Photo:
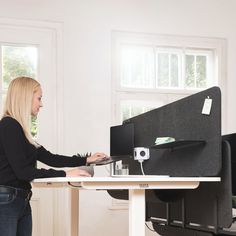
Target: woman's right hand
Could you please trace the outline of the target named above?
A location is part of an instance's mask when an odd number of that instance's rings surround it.
[[[91,177],[91,175],[85,170],[77,168],[73,168],[75,169],[67,170],[66,173],[66,177],[76,177],[80,176],[85,177]]]
[[[87,161],[88,165],[90,163],[94,163],[94,162],[108,159],[108,157],[105,153],[97,152],[92,155],[88,157],[87,156]]]

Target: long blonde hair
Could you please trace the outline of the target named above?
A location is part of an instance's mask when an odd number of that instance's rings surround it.
[[[12,80],[10,83],[7,94],[4,108],[3,113],[3,117],[9,116],[15,119],[19,122],[23,129],[25,135],[29,142],[37,147],[38,146],[33,139],[30,131],[31,121],[31,113],[33,96],[34,94],[40,86],[40,83],[36,81],[36,80],[29,77],[23,77],[18,77]]]

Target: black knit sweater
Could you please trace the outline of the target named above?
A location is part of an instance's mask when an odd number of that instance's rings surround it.
[[[20,188],[27,189],[31,189],[30,181],[37,178],[61,177],[65,177],[66,175],[65,171],[61,170],[49,169],[40,169],[36,168],[36,161],[39,161],[50,166],[55,167],[74,167],[84,165],[86,164],[86,158],[83,158],[75,156],[71,157],[53,154],[48,151],[42,146],[37,148],[28,141],[26,137],[20,124],[14,119],[10,117],[5,117],[0,120],[0,185],[10,186]]]

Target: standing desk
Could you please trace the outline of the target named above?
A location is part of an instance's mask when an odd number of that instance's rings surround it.
[[[194,189],[198,187],[201,182],[220,182],[221,178],[219,177],[174,177],[152,176],[139,176],[141,177],[133,176],[135,177],[130,176],[128,177],[65,177],[53,178],[37,179],[32,182],[35,187],[75,187],[79,189],[90,190],[115,190],[124,189],[129,190],[129,236],[145,236],[145,189]]]

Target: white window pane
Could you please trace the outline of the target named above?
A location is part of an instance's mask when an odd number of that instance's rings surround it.
[[[121,102],[121,121],[128,119],[141,114],[147,112],[156,108],[164,105],[166,103],[163,101],[154,102],[152,101],[126,100]]]
[[[121,120],[123,121],[125,120],[141,114],[148,111],[155,109],[155,107],[148,107],[147,105],[147,107],[140,105],[136,105],[126,104],[121,107],[121,111],[122,115]]]
[[[179,63],[178,56],[174,54],[172,54],[171,57],[171,87],[179,87]]]
[[[179,68],[180,66],[179,61],[179,57],[177,54],[169,53],[162,53],[158,52],[157,55],[157,75],[158,87],[167,87],[171,88],[175,87],[179,87]]]
[[[3,66],[2,64],[3,80],[3,89],[7,89],[9,84],[11,80],[12,79],[19,76],[27,76],[31,77],[36,78],[37,68],[37,62],[38,58],[37,53],[37,48],[35,47],[30,47],[6,46],[2,46],[2,58]]]
[[[188,88],[198,88],[203,89],[207,87],[207,62],[208,56],[206,55],[201,55],[196,52],[195,54],[189,55],[191,54],[186,55],[186,71],[185,86]]]
[[[155,84],[154,83],[154,53],[152,48],[150,47],[146,47],[140,46],[138,47],[134,46],[122,45],[121,50],[120,72],[121,78],[121,87],[142,88],[154,88]]]
[[[158,65],[158,78],[157,76],[158,82],[158,87],[168,87],[169,85],[169,54],[167,53],[158,53],[158,57],[157,61]]]
[[[199,88],[205,88],[207,84],[207,74],[206,67],[207,57],[205,56],[197,56],[196,59],[196,87]]]
[[[186,75],[185,82],[185,86],[188,88],[194,88],[195,86],[195,57],[192,55],[186,55],[185,60],[186,58],[186,72],[185,70]]]
[[[143,113],[143,107],[139,106],[141,107],[137,106],[133,106],[132,108],[131,106],[131,117],[133,117]]]
[[[127,120],[127,119],[131,118],[131,114],[130,110],[131,110],[129,106],[125,105],[127,106],[123,105],[121,108],[121,121]]]

